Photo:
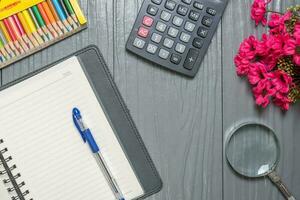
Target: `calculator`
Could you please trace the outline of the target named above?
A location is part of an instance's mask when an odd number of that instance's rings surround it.
[[[137,18],[126,45],[126,49],[135,54],[164,67],[190,77],[194,77],[197,73],[219,23],[228,2],[228,0],[144,0],[144,1]]]

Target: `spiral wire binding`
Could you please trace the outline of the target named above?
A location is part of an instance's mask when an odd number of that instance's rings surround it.
[[[2,172],[0,169],[0,178],[1,180],[1,176],[7,175],[9,177],[3,179],[3,183],[5,184],[9,184],[12,186],[6,189],[11,195],[11,199],[14,200],[34,200],[31,198],[26,198],[30,194],[29,190],[22,191],[23,187],[25,186],[25,182],[24,181],[18,182],[18,180],[21,176],[21,174],[20,173],[14,174],[14,172],[17,168],[18,167],[14,164],[10,165],[10,162],[12,162],[12,156],[5,157],[7,156],[4,155],[8,153],[8,149],[6,148],[1,148],[1,144],[2,146],[4,144],[4,140],[0,138],[0,166],[3,166],[4,170]],[[14,193],[15,191],[16,195],[11,193]]]

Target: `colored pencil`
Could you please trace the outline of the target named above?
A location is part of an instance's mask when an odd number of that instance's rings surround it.
[[[17,27],[19,33],[25,43],[29,48],[29,49],[33,49],[34,47],[33,43],[32,42],[29,38],[24,29],[18,17],[16,16],[18,15],[12,15],[13,21],[14,19],[15,24]]]
[[[69,13],[76,24],[79,24],[78,18],[77,17],[71,4],[69,0],[63,0],[68,12]]]
[[[63,24],[59,17],[55,8],[51,0],[47,0],[48,7],[50,8],[51,12],[53,15],[53,16],[57,23],[60,29],[60,31],[61,29],[63,33],[67,33],[68,31],[67,29]]]
[[[3,22],[8,33],[9,33],[10,37],[12,40],[14,44],[14,45],[16,48],[20,53],[21,54],[25,53],[25,51],[22,46],[19,42],[17,38],[17,36],[16,36],[14,31],[10,25],[9,21],[7,20],[9,19],[4,19]],[[26,45],[24,42],[23,47],[24,45],[26,49]]]
[[[5,60],[1,52],[0,53],[0,63],[3,63]]]
[[[49,34],[48,36],[47,33],[44,32],[42,28],[39,24],[31,8],[28,9],[28,10],[32,20],[34,23],[39,34],[43,39],[46,43],[47,42],[50,40],[50,37],[53,38],[50,36],[49,38]]]
[[[11,16],[7,18],[8,22],[8,23],[10,27],[13,32],[13,33],[16,38],[20,43],[25,52],[29,51],[29,45],[27,44],[26,43],[23,39],[23,38],[12,16]]]
[[[87,22],[87,20],[83,12],[82,11],[80,6],[77,0],[68,0],[70,3],[72,7],[79,22],[79,24],[86,24]]]
[[[34,6],[30,8],[32,11],[35,17],[36,18],[39,25],[45,33],[49,39],[50,40],[54,39],[52,34],[51,32],[46,25],[46,24],[39,11],[37,6]]]
[[[52,24],[45,11],[44,8],[41,3],[37,5],[38,10],[46,25],[54,37],[55,38],[57,38],[59,35],[58,34],[52,25]]]
[[[66,7],[66,5],[65,5],[63,0],[60,0],[60,3],[66,16],[67,16],[67,19],[69,23],[73,28],[73,29],[77,29],[78,27],[78,26],[75,22],[71,16],[70,14],[69,16],[69,13]]]
[[[52,14],[51,10],[48,5],[47,2],[46,3],[45,1],[41,3],[42,6],[46,14],[49,19],[50,22],[55,30],[59,35],[63,35],[63,33],[62,31],[59,27],[53,14]]]
[[[0,39],[0,51],[3,56],[3,57],[5,60],[10,59],[10,55],[7,53],[5,48],[4,45],[3,41]]]
[[[22,13],[23,12],[21,12],[17,14],[18,18],[19,19],[21,24],[22,24],[23,30],[24,28],[23,32],[26,32],[23,34],[26,34],[29,39],[34,46],[35,47],[39,47],[39,44],[35,37],[34,37],[32,33],[24,16]]]
[[[71,25],[69,23],[67,19],[66,13],[64,11],[59,1],[60,0],[52,0],[52,2],[54,6],[55,7],[57,12],[60,19],[68,30],[68,31],[72,31],[73,29]]]
[[[0,31],[6,40],[8,45],[12,51],[13,51],[16,56],[19,56],[21,52],[16,48],[13,41],[12,40],[12,39],[9,34],[5,26],[3,21],[0,21],[0,30],[2,31]]]
[[[0,39],[3,43],[3,45],[7,52],[10,56],[11,57],[15,57],[15,54],[9,45],[9,43],[6,38],[3,32],[2,31],[1,26],[0,29]]]
[[[48,41],[47,37],[44,34],[40,29],[40,34],[38,31],[37,27],[36,27],[34,22],[28,10],[24,10],[23,12],[22,10],[22,15],[23,15],[27,23],[28,27],[30,30],[30,31],[35,38],[38,42],[40,45],[44,44],[44,42]]]

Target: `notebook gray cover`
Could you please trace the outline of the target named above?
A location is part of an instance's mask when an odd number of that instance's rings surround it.
[[[3,90],[13,85],[29,78],[45,70],[50,68],[67,59],[74,56],[77,56],[88,79],[93,88],[96,95],[105,112],[124,151],[131,165],[143,188],[145,195],[140,198],[145,198],[160,191],[162,187],[162,182],[158,173],[142,140],[126,106],[111,75],[102,55],[96,46],[89,46],[56,62],[42,68],[8,84],[1,87],[0,90]]]

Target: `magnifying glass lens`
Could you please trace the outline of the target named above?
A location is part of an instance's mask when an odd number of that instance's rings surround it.
[[[249,124],[242,127],[235,131],[229,140],[226,146],[226,156],[229,163],[233,169],[241,175],[254,178],[257,177],[265,176],[275,168],[278,162],[280,153],[278,141],[273,131],[266,127],[258,124]]]

